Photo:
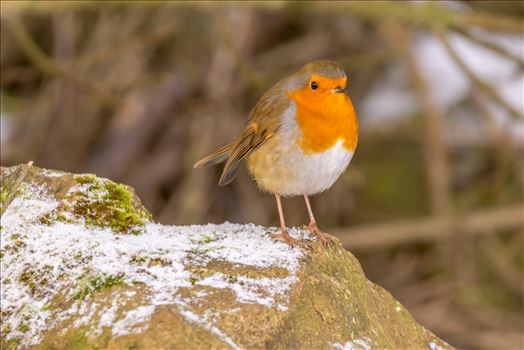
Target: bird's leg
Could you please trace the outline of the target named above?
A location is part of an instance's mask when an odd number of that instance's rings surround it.
[[[292,246],[296,245],[299,246],[303,246],[304,244],[303,242],[294,238],[290,236],[286,227],[285,222],[282,205],[280,195],[276,192],[275,195],[280,220],[280,224],[281,228],[280,229],[280,233],[271,234],[271,238],[276,239],[280,239],[278,238],[284,239],[284,240],[288,245]]]
[[[333,240],[333,238],[320,230],[319,229],[315,220],[311,206],[307,195],[304,195],[304,197],[308,212],[310,220],[309,226],[304,227],[307,231],[315,235],[318,239],[324,243],[328,243]]]

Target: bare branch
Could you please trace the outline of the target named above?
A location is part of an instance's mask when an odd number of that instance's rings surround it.
[[[477,235],[490,234],[497,231],[515,229],[524,226],[524,202],[512,206],[478,211],[467,215],[451,217],[433,217],[422,219],[409,220],[400,222],[370,225],[344,230],[335,230],[331,232],[338,237],[347,249],[362,249],[377,248],[397,244],[404,244],[416,242],[428,242],[447,238],[458,232],[468,235]]]
[[[14,17],[9,22],[9,26],[15,38],[28,57],[34,64],[39,69],[46,75],[56,75],[61,76],[71,81],[76,87],[85,91],[96,97],[103,105],[113,108],[120,104],[120,99],[115,96],[97,83],[87,78],[74,73],[47,56],[37,45],[31,37],[24,25],[18,17]]]
[[[524,117],[521,112],[516,109],[503,99],[494,88],[476,75],[467,65],[462,59],[450,42],[447,33],[442,30],[435,30],[436,34],[451,57],[460,68],[473,83],[478,86],[479,89],[494,100],[498,104],[509,112],[511,116],[517,119],[524,119]]]
[[[354,15],[372,20],[395,20],[406,23],[433,29],[436,27],[459,28],[467,28],[475,26],[491,30],[519,33],[524,33],[524,26],[519,18],[497,14],[474,11],[457,13],[437,2],[427,2],[423,4],[414,4],[408,1],[353,1],[340,3],[339,6],[329,6],[324,3],[316,3],[315,9],[340,11],[344,10]]]
[[[521,70],[524,70],[524,61],[522,58],[512,54],[502,47],[498,45],[491,41],[485,39],[476,35],[470,31],[460,28],[455,31],[467,39],[488,49],[495,52],[504,57],[516,63]]]
[[[448,213],[450,209],[450,173],[444,141],[444,131],[446,128],[446,121],[444,113],[434,98],[430,89],[418,65],[414,52],[413,52],[410,32],[397,23],[390,22],[383,28],[386,36],[390,39],[391,45],[397,48],[407,66],[411,79],[413,87],[413,91],[417,94],[422,106],[424,117],[424,137],[422,141],[426,152],[426,159],[428,183],[428,189],[431,196],[431,208],[433,213],[440,215]]]

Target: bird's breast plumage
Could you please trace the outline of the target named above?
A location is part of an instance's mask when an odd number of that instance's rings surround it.
[[[358,127],[352,106],[350,111],[345,111],[346,115],[336,115],[330,120],[321,120],[327,116],[316,113],[314,110],[301,109],[299,101],[292,100],[289,106],[280,117],[280,127],[274,136],[250,154],[247,160],[249,170],[261,189],[270,192],[279,193],[285,196],[309,195],[321,192],[329,188],[346,169],[353,155],[357,140]],[[332,111],[337,111],[340,107],[332,106]],[[352,115],[355,119],[351,120]]]
[[[304,152],[313,154],[323,152],[334,146],[337,142],[341,140],[344,147],[349,151],[354,152],[356,148],[358,140],[358,121],[355,110],[349,97],[346,93],[334,93],[321,96],[313,94],[307,94],[299,92],[295,92],[287,93],[290,99],[295,102],[296,108],[296,121],[301,134],[300,145]]]

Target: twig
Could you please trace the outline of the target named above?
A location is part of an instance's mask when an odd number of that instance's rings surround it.
[[[484,28],[488,30],[520,33],[524,33],[524,27],[521,18],[501,15],[496,15],[489,13],[475,11],[473,12],[461,13],[458,17],[457,23],[463,24],[455,27],[475,27],[475,26]]]
[[[496,237],[490,237],[489,241],[483,241],[479,242],[479,247],[486,257],[487,257],[490,264],[495,271],[496,275],[521,299],[524,295],[521,274],[510,261],[514,257],[508,253],[508,247],[504,246]]]
[[[87,78],[78,75],[72,72],[50,58],[41,50],[33,40],[25,27],[18,17],[14,17],[9,21],[12,32],[14,36],[28,57],[44,74],[51,75],[58,75],[68,79],[77,87],[86,91],[98,98],[101,103],[109,107],[114,108],[120,104],[120,99],[115,96],[97,83]]]
[[[447,35],[443,30],[439,29],[435,30],[436,35],[440,40],[445,48],[452,58],[461,69],[471,81],[479,87],[479,89],[489,96],[498,104],[509,112],[511,116],[517,119],[524,119],[523,115],[500,96],[498,92],[490,85],[483,80],[478,77],[465,63],[459,55],[451,44]]]
[[[459,28],[454,31],[459,34],[470,41],[471,41],[497,53],[502,56],[516,63],[522,71],[524,68],[524,61],[522,58],[512,54],[502,47],[493,42],[486,39],[478,36],[474,34],[470,31],[462,28]]]
[[[133,163],[133,159],[143,151],[147,143],[162,127],[170,116],[169,110],[178,104],[182,99],[187,97],[193,90],[193,86],[191,86],[179,75],[171,74],[165,81],[157,83],[157,86],[149,91],[147,96],[144,97],[147,102],[142,109],[137,109],[132,116],[125,108],[118,113],[127,113],[126,118],[133,118],[136,122],[118,130],[107,130],[105,137],[108,141],[103,145],[110,151],[94,156],[87,168],[96,173],[100,172],[101,168],[110,178],[121,179],[125,174],[129,165]],[[132,107],[131,103],[139,103],[133,96],[129,96],[127,102]]]
[[[127,40],[120,42],[91,51],[71,62],[67,64],[71,66],[77,65],[85,67],[90,66],[115,56],[120,55],[134,46],[145,46],[143,47],[151,46],[163,40],[176,33],[179,29],[179,22],[174,22],[154,29],[150,32],[140,33]]]
[[[338,237],[346,248],[355,249],[377,248],[386,246],[416,242],[428,242],[446,238],[454,235],[458,231],[466,235],[476,235],[489,234],[496,231],[513,229],[524,226],[524,202],[511,206],[486,210],[480,210],[468,215],[453,217],[434,217],[397,222],[365,226],[343,230],[336,230],[331,232]]]
[[[410,33],[397,23],[392,22],[383,29],[385,33],[389,38],[392,45],[398,49],[407,65],[415,93],[417,94],[421,102],[424,113],[424,138],[423,142],[426,152],[426,165],[429,191],[431,196],[431,207],[433,214],[440,215],[448,213],[450,209],[450,173],[444,141],[444,133],[446,120],[443,112],[435,100],[429,87],[419,67],[414,53],[412,47],[411,37]]]
[[[423,4],[414,4],[408,1],[352,1],[342,3],[338,6],[328,6],[324,3],[319,3],[311,7],[317,10],[345,11],[354,15],[372,20],[394,20],[409,24],[417,25],[431,29],[437,27],[460,28],[468,28],[474,26],[481,27],[489,30],[493,30],[518,33],[524,32],[524,27],[518,17],[506,16],[498,14],[486,13],[477,11],[469,12],[456,12],[451,9],[447,8],[436,2],[427,2]]]
[[[304,10],[311,12],[338,12],[343,11],[359,17],[374,20],[392,19],[429,28],[436,25],[457,28],[464,28],[475,26],[490,30],[520,33],[524,32],[520,17],[474,11],[457,13],[453,10],[435,2],[430,2],[414,4],[409,1],[348,1],[346,2],[333,2],[305,3]],[[214,8],[224,5],[211,2],[192,2],[136,1],[132,2],[114,1],[60,1],[50,7],[44,2],[20,2],[13,1],[3,4],[2,17],[11,18],[22,13],[28,12],[45,13],[75,10],[85,8],[106,6],[107,7],[145,7],[178,6],[209,8]],[[282,1],[257,1],[255,2],[247,2],[242,6],[249,6],[260,7],[277,10],[282,10],[287,4]]]

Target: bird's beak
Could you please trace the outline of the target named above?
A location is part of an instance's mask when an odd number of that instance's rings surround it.
[[[346,89],[339,86],[336,87],[336,88],[329,90],[333,93],[345,93],[346,91]]]

